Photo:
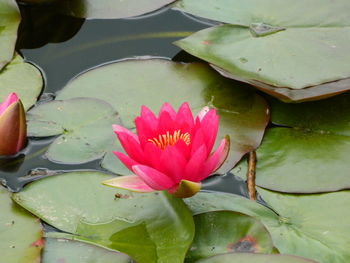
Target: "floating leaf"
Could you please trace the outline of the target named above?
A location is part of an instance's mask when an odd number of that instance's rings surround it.
[[[316,102],[311,102],[300,104],[286,104],[275,100],[271,101],[272,122],[287,127],[280,127],[269,129],[264,138],[262,145],[257,151],[256,184],[267,189],[284,192],[310,193],[335,191],[350,188],[350,178],[349,174],[350,164],[347,157],[350,150],[350,94],[346,93],[329,99]],[[246,164],[243,160],[232,172],[236,175],[245,178],[246,170]]]
[[[227,253],[198,261],[198,263],[253,263],[251,262],[258,263],[316,263],[318,262],[299,257],[287,255],[268,255],[248,253]]]
[[[220,72],[226,76],[249,83],[274,96],[286,101],[296,101],[313,100],[331,96],[350,89],[350,70],[347,66],[350,62],[350,49],[348,43],[350,36],[350,23],[348,19],[347,11],[350,7],[350,2],[346,0],[338,0],[329,4],[329,0],[321,0],[317,2],[317,12],[314,12],[314,1],[309,0],[298,3],[291,0],[281,2],[277,0],[207,0],[199,2],[192,0],[181,0],[177,5],[180,9],[200,16],[225,22],[230,24],[209,28],[196,33],[175,43],[191,54],[207,61],[218,67]]]
[[[350,191],[345,191],[326,194],[304,195],[293,195],[279,194],[258,188],[263,198],[271,207],[276,213],[269,209],[255,202],[239,196],[225,193],[200,193],[191,198],[184,200],[195,214],[213,211],[227,210],[246,214],[260,220],[265,226],[269,232],[272,238],[274,246],[283,254],[287,254],[299,256],[312,259],[324,263],[347,263],[350,259],[350,253],[345,244],[350,244],[350,234],[349,221],[350,211],[345,208],[350,206]]]
[[[158,111],[164,102],[169,102],[174,108],[178,108],[184,101],[188,101],[193,111],[199,111],[202,107],[207,105],[215,107],[220,118],[219,134],[217,142],[227,134],[231,137],[231,154],[222,170],[227,171],[246,153],[254,149],[259,145],[269,117],[266,102],[246,85],[223,78],[209,67],[201,63],[193,63],[189,64],[177,63],[162,59],[134,59],[104,65],[77,76],[58,94],[57,99],[62,100],[78,97],[93,97],[107,101],[117,109],[125,126],[129,128],[134,128],[133,119],[139,115],[141,105],[146,105],[153,111]],[[119,161],[112,155],[103,161],[103,166],[119,174],[120,172],[112,166],[117,165]]]
[[[129,257],[123,254],[116,252],[108,250],[84,243],[70,240],[66,239],[59,239],[47,238],[45,242],[45,247],[42,258],[42,263],[51,263],[55,262],[60,263],[88,263],[92,262],[97,263],[129,263],[130,261]]]
[[[123,18],[137,16],[156,10],[175,1],[175,0],[128,0],[123,1],[117,0],[101,0],[97,1],[91,0],[60,0],[57,8],[62,8],[64,13],[72,16],[90,18]]]
[[[263,225],[257,220],[249,216],[238,213],[227,211],[218,211],[201,214],[194,216],[196,232],[192,247],[187,256],[190,262],[196,262],[196,260],[223,253],[233,252],[262,253],[271,253],[273,248],[272,242],[269,234]]]
[[[24,262],[29,263],[39,263],[41,250],[43,246],[42,233],[42,227],[38,218],[36,218],[12,202],[9,194],[4,188],[0,187],[0,247],[1,261],[8,263],[20,263]]]
[[[18,96],[21,100],[23,104],[25,109],[29,108],[36,102],[37,98],[40,94],[43,86],[43,79],[40,71],[34,66],[28,63],[24,62],[20,55],[16,54],[12,61],[4,67],[0,73],[0,101],[2,101],[8,94],[12,92],[16,92]]]
[[[8,63],[11,61],[14,54],[14,50],[17,37],[17,30],[21,19],[19,11],[17,4],[15,0],[2,0],[0,3],[0,11],[1,15],[0,20],[0,70]]]
[[[159,192],[147,194],[139,194],[103,186],[101,182],[112,177],[99,172],[73,172],[43,179],[32,183],[24,188],[21,192],[14,195],[14,200],[46,222],[64,231],[72,233],[73,238],[101,246],[127,253],[138,262],[157,262],[182,263],[194,236],[194,227],[193,218],[181,199],[174,198],[165,193]]]
[[[100,158],[106,153],[115,137],[112,130],[112,124],[119,123],[118,113],[107,103],[98,99],[84,98],[79,98],[63,101],[52,101],[48,103],[39,105],[27,113],[28,127],[28,136],[42,137],[60,135],[50,146],[46,154],[49,159],[55,162],[59,162],[75,164],[91,161]]]

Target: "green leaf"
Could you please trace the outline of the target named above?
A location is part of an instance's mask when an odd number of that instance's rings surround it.
[[[101,0],[97,1],[91,0],[60,0],[57,8],[62,8],[64,13],[72,16],[88,18],[123,18],[137,16],[147,13],[151,12],[171,3],[175,1],[175,0],[128,0],[123,1],[117,0]]]
[[[119,190],[101,185],[102,181],[111,178],[110,176],[99,172],[73,172],[43,179],[32,183],[24,188],[21,192],[14,195],[14,200],[46,222],[59,229],[74,234],[72,238],[127,253],[138,262],[166,262],[173,263],[182,262],[194,236],[194,223],[190,212],[181,199],[174,198],[166,193],[161,192],[142,194]]]
[[[220,118],[219,133],[217,139],[217,144],[227,133],[231,139],[230,155],[222,170],[229,171],[239,159],[246,153],[254,149],[259,145],[269,117],[266,102],[246,85],[223,78],[208,66],[201,63],[194,63],[188,64],[172,62],[164,59],[134,59],[104,65],[77,76],[58,94],[57,99],[62,100],[78,97],[92,97],[107,101],[117,109],[125,126],[129,128],[134,128],[133,120],[139,115],[141,105],[145,105],[157,113],[164,102],[168,102],[177,109],[184,101],[188,101],[194,113],[198,112],[203,107],[208,105],[216,108]],[[117,173],[121,173],[112,166],[117,165],[119,161],[110,155],[103,162],[103,167]]]
[[[257,220],[249,216],[234,212],[226,211],[218,211],[201,214],[194,216],[196,232],[195,238],[191,248],[187,256],[190,262],[195,262],[199,259],[208,257],[223,253],[231,252],[266,253],[271,253],[273,248],[271,237],[263,225]]]
[[[47,238],[45,241],[45,247],[42,258],[42,263],[64,262],[65,263],[121,263],[129,263],[130,261],[129,257],[120,253],[108,250],[84,243],[70,240],[66,239],[61,239]]]
[[[36,67],[29,63],[24,62],[24,61],[20,55],[16,54],[11,62],[4,67],[0,73],[0,101],[6,98],[8,94],[12,92],[16,92],[23,104],[26,110],[30,108],[37,100],[37,98],[40,94],[43,87],[43,79],[40,71]],[[1,48],[1,41],[0,46]],[[1,32],[0,35],[1,38]]]
[[[28,125],[28,136],[44,137],[49,136],[60,135],[50,146],[46,154],[49,159],[55,162],[74,164],[82,163],[94,160],[103,157],[109,149],[111,144],[115,139],[112,129],[112,124],[120,123],[117,112],[107,103],[98,99],[84,98],[77,98],[64,101],[52,101],[48,103],[42,104],[29,111],[27,115]]]
[[[287,254],[299,256],[312,259],[324,263],[347,263],[350,259],[350,254],[345,244],[350,244],[350,231],[348,220],[350,213],[346,208],[350,206],[350,191],[345,191],[326,194],[304,195],[294,195],[280,194],[260,189],[258,189],[262,197],[276,213],[266,207],[255,202],[235,195],[223,193],[200,193],[191,198],[185,200],[194,214],[202,213],[212,211],[228,210],[245,214],[253,217],[259,220],[264,224],[271,236],[275,247],[283,254]]]
[[[291,0],[281,2],[277,0],[236,0],[232,1],[224,0],[206,0],[201,2],[190,0],[181,0],[178,5],[182,10],[208,18],[230,23],[200,31],[175,43],[180,47],[191,54],[211,63],[225,76],[252,84],[261,90],[280,99],[287,101],[300,101],[320,99],[344,92],[350,89],[350,71],[347,66],[350,62],[350,51],[348,43],[350,36],[350,23],[347,17],[347,11],[350,7],[349,0],[338,0],[330,5],[328,0],[322,0],[317,2],[317,12],[314,12],[314,1],[310,0],[298,3]],[[292,8],[285,8],[286,4]]]
[[[21,19],[19,10],[17,4],[15,0],[2,0],[0,3],[0,14],[1,12],[0,21],[0,70],[8,63],[11,61],[13,56],[17,37],[17,30]]]
[[[38,219],[11,201],[10,195],[4,188],[0,187],[0,247],[1,261],[8,263],[20,263],[24,262],[29,263],[35,263],[40,262],[40,253],[43,246],[42,235],[42,227]]]
[[[267,131],[261,146],[257,151],[256,182],[258,186],[277,191],[286,192],[303,193],[326,192],[350,188],[350,179],[349,175],[350,165],[347,157],[350,150],[350,94],[346,93],[333,98],[316,102],[311,102],[300,104],[286,104],[275,100],[271,101],[272,122],[285,127],[272,128]],[[243,160],[232,172],[236,175],[245,178],[246,170],[246,164]]]
[[[228,253],[219,255],[206,259],[198,261],[198,263],[253,263],[251,262],[258,263],[316,263],[318,262],[299,257],[287,255],[268,255],[248,253]]]

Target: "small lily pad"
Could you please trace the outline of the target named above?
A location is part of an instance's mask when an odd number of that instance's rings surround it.
[[[44,244],[42,237],[43,231],[39,219],[35,217],[14,203],[12,201],[8,192],[0,186],[0,247],[1,261],[8,263],[19,263],[23,262],[30,263],[36,263],[40,262],[40,257],[41,250]]]
[[[8,94],[12,92],[16,92],[18,96],[21,100],[26,110],[30,108],[37,100],[37,98],[40,94],[43,87],[43,79],[40,71],[36,67],[31,64],[24,61],[20,55],[16,54],[11,62],[5,66],[0,73],[0,101],[7,97]]]
[[[116,252],[108,250],[88,244],[76,241],[66,239],[62,239],[46,238],[45,243],[45,247],[42,258],[42,263],[80,263],[92,263],[90,262],[99,263],[130,263],[130,258],[123,254]]]
[[[275,191],[294,193],[304,193],[327,192],[350,188],[350,178],[349,174],[350,164],[347,158],[350,148],[350,94],[346,93],[326,100],[296,104],[286,104],[275,100],[271,101],[272,122],[282,127],[276,127],[268,130],[261,145],[257,151],[256,185]],[[245,178],[246,174],[246,162],[242,161],[233,171],[235,175]]]
[[[17,4],[15,0],[2,0],[0,3],[0,11],[1,15],[0,20],[0,70],[8,63],[12,60],[14,53],[15,45],[17,37],[17,31],[21,18],[19,10]]]
[[[128,128],[134,128],[133,120],[139,115],[141,105],[146,105],[156,113],[164,102],[169,102],[174,108],[178,108],[183,102],[188,101],[194,113],[198,112],[201,108],[208,105],[217,109],[219,116],[219,133],[217,139],[217,144],[227,133],[231,139],[230,155],[221,170],[225,172],[231,169],[244,154],[255,149],[259,145],[269,118],[268,107],[264,99],[258,95],[247,85],[223,78],[207,65],[200,63],[176,63],[166,59],[131,59],[108,64],[95,68],[80,75],[68,83],[66,87],[57,95],[56,99],[63,100],[79,97],[91,97],[104,100],[113,105],[120,115],[124,125]],[[113,166],[119,164],[118,160],[109,153],[108,160],[104,159],[102,166],[116,173],[121,173]]]
[[[138,16],[158,9],[171,3],[176,0],[141,0],[143,1],[135,0],[97,0],[99,1],[91,0],[60,0],[57,8],[61,8],[65,14],[77,17],[88,18],[125,18],[129,17]]]
[[[13,199],[18,203],[51,225],[70,234],[58,233],[64,238],[71,238],[126,253],[138,262],[142,263],[157,262],[182,263],[186,253],[192,242],[194,235],[194,225],[192,215],[182,200],[161,192],[142,194],[119,190],[101,185],[101,182],[111,178],[111,176],[100,172],[72,172],[42,179],[26,186],[21,192],[14,194]]]
[[[350,191],[343,191],[334,193],[307,195],[302,195],[282,194],[265,190],[259,188],[258,191],[264,199],[273,210],[266,207],[255,202],[239,196],[225,193],[200,193],[191,198],[185,200],[194,214],[216,211],[227,210],[242,213],[253,217],[261,221],[267,229],[271,236],[274,245],[280,253],[299,256],[315,260],[321,263],[345,263],[350,261],[350,253],[345,244],[350,244],[349,209],[343,209],[350,206]]]
[[[198,263],[253,263],[251,262],[258,263],[317,263],[316,261],[310,260],[303,258],[294,256],[286,255],[265,255],[261,254],[243,253],[228,253],[219,255],[209,258],[198,261]]]
[[[187,256],[188,262],[197,262],[196,260],[212,256],[223,253],[233,252],[237,252],[241,253],[245,252],[250,253],[271,253],[273,248],[272,241],[270,236],[266,229],[258,220],[246,215],[229,211],[219,211],[215,212],[210,212],[197,215],[194,217],[196,228],[196,234],[191,248]]]

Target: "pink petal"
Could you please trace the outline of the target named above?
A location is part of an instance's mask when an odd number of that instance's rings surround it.
[[[135,160],[131,159],[130,157],[120,152],[115,151],[113,152],[122,163],[131,171],[132,171],[132,166],[138,164]]]
[[[125,189],[138,192],[151,192],[156,191],[150,187],[143,181],[139,177],[134,175],[129,175],[131,176],[122,176],[107,180],[103,182],[102,183],[102,184],[113,187]]]
[[[200,110],[196,116],[196,118],[197,118],[201,121],[205,115],[209,112],[210,108],[207,106],[206,106]]]
[[[152,130],[156,130],[158,126],[158,120],[154,113],[148,108],[147,107],[143,105],[141,108],[141,117],[142,119],[148,127]]]
[[[4,101],[4,102],[0,104],[0,115],[12,104],[15,102],[17,102],[19,100],[16,93],[10,93]]]
[[[139,142],[138,141],[138,137],[137,140],[129,133],[120,132],[118,133],[117,134],[118,138],[123,148],[128,155],[137,162],[140,163],[144,163],[145,157],[143,151]]]
[[[192,144],[188,145],[182,140],[178,140],[180,141],[177,141],[174,145],[175,148],[181,153],[183,157],[187,160],[190,158],[191,145]]]
[[[148,141],[148,139],[153,138],[157,135],[155,130],[152,129],[141,117],[137,117],[134,122],[135,122],[138,138],[142,147],[144,148],[145,145]]]
[[[228,155],[230,146],[229,138],[227,135],[227,137],[221,140],[220,144],[216,150],[208,159],[205,163],[203,167],[203,173],[199,175],[197,179],[201,181],[214,172],[219,168],[226,159]]]
[[[116,135],[118,136],[119,133],[125,133],[132,137],[137,141],[138,141],[138,137],[137,135],[133,133],[129,130],[122,126],[115,124],[113,125],[112,126],[113,130]]]
[[[185,124],[191,129],[194,125],[194,119],[191,111],[189,106],[187,102],[186,102],[182,104],[179,109],[176,118],[176,122],[180,124],[184,123]]]
[[[132,168],[135,174],[139,176],[144,182],[152,188],[156,190],[165,190],[170,188],[174,186],[175,185],[173,181],[166,175],[148,166],[142,165],[134,165]]]
[[[159,112],[159,119],[162,114],[162,113],[167,112],[173,121],[174,120],[176,119],[176,113],[174,109],[172,108],[170,104],[166,102],[166,103],[163,104]]]
[[[182,179],[191,181],[196,182],[198,182],[197,178],[199,177],[198,174],[202,169],[202,167],[206,160],[208,155],[207,150],[205,145],[201,145],[195,152],[191,157],[189,161],[186,166],[184,175]]]
[[[198,148],[200,148],[200,146],[205,145],[206,147],[206,143],[205,138],[203,132],[201,128],[199,128],[194,135],[194,137],[191,142],[191,147],[192,147],[191,151],[191,155],[193,155],[195,151],[197,151]],[[210,151],[209,153],[207,149],[207,152],[209,155]],[[205,132],[207,132],[206,130]]]
[[[217,135],[219,118],[217,114],[215,109],[212,109],[202,118],[201,123],[201,128],[204,132],[205,130],[204,137],[207,147],[209,153],[212,149]]]
[[[149,166],[158,170],[160,166],[160,159],[162,152],[162,150],[160,149],[152,143],[150,142],[149,142],[145,144],[144,149],[144,154],[147,159],[146,162]]]
[[[185,171],[186,164],[187,162],[185,158],[182,154],[183,153],[179,152],[177,148],[173,146],[168,146],[162,153],[162,155],[160,159],[160,168],[159,170],[168,175],[171,177],[174,183],[179,183]]]
[[[166,134],[166,132],[169,132],[171,135],[175,130],[179,129],[178,128],[175,121],[170,115],[167,111],[162,111],[159,116],[158,129],[158,134]]]

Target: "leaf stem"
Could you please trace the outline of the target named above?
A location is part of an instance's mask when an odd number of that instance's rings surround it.
[[[251,200],[256,200],[255,180],[256,170],[256,152],[254,151],[250,152],[249,151],[248,157],[248,161],[247,159],[248,164],[247,179],[247,186],[249,198]]]

